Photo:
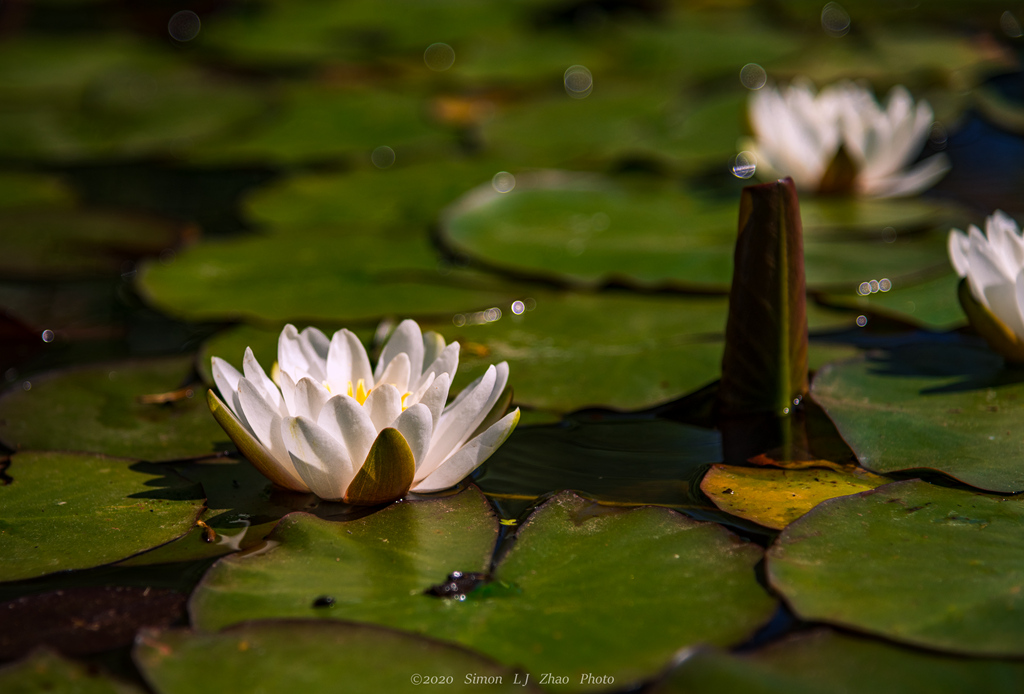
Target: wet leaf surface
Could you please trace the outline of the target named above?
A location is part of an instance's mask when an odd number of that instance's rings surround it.
[[[0,488],[0,552],[6,559],[0,566],[0,581],[13,581],[71,569],[89,568],[116,561],[168,542],[188,532],[202,511],[204,499],[200,488],[156,466],[131,460],[97,455],[50,452],[23,452],[13,454],[7,473],[14,481]]]
[[[1019,657],[1024,651],[1024,598],[1020,589],[1024,583],[1024,502],[1018,498],[1004,498],[935,486],[916,480],[888,484],[871,491],[826,501],[786,528],[768,553],[767,577],[800,618],[831,623],[910,644],[955,653],[992,657]]]
[[[72,656],[92,654],[132,644],[137,629],[144,627],[163,627],[171,625],[185,617],[186,594],[165,589],[118,586],[72,588],[28,596],[0,604],[0,660],[14,660],[41,646]]]
[[[842,294],[828,294],[822,298],[827,305],[852,308],[868,315],[876,314],[885,317],[890,317],[924,327],[930,330],[948,330],[964,325],[967,320],[957,298],[957,289],[960,279],[957,275],[950,273],[938,278],[917,284],[894,281],[890,291],[862,295],[854,291]]]
[[[918,469],[938,470],[966,484],[993,491],[1014,492],[1024,490],[1024,444],[1020,439],[1017,426],[1024,403],[1024,385],[1020,371],[1003,367],[1002,359],[976,341],[952,336],[940,340],[913,342],[820,369],[812,385],[812,396],[826,411],[863,466],[879,473]]]
[[[30,386],[9,388],[0,398],[0,441],[12,449],[49,449],[87,451],[154,461],[169,460],[207,455],[234,448],[210,414],[200,386],[194,387],[193,396],[162,404],[141,404],[139,396],[171,392],[190,384],[191,362],[188,356],[112,363],[55,371],[32,377],[26,381]]]
[[[471,489],[453,497],[396,504],[363,520],[333,525],[301,515],[289,516],[270,537],[270,546],[261,553],[223,558],[211,571],[193,596],[191,611],[194,625],[213,630],[242,620],[275,617],[324,617],[365,621],[460,643],[504,663],[519,663],[532,673],[550,672],[567,676],[572,689],[586,689],[580,676],[588,671],[610,674],[621,684],[639,681],[662,669],[680,647],[698,642],[726,644],[741,640],[770,616],[775,603],[757,586],[752,569],[762,552],[714,524],[696,522],[663,508],[627,510],[601,507],[570,494],[559,495],[538,509],[518,531],[516,542],[492,573],[494,579],[458,602],[422,594],[454,571],[486,571],[498,524],[479,493]],[[313,606],[316,598],[328,594],[336,600],[329,611]],[[649,581],[655,575],[672,576],[670,581]],[[530,628],[540,617],[547,628]]]
[[[269,694],[294,692],[297,686],[310,694],[337,692],[342,681],[345,688],[361,691],[395,691],[413,686],[419,691],[453,691],[538,692],[533,679],[524,687],[525,675],[459,646],[376,626],[343,622],[292,619],[254,622],[232,627],[218,633],[197,633],[181,630],[144,632],[140,636],[133,654],[148,681],[159,694],[186,694],[222,691],[258,691]]]
[[[1017,691],[1024,676],[1024,663],[983,659],[953,659],[925,651],[903,647],[823,629],[795,635],[752,652],[733,654],[708,650],[692,654],[662,682],[652,690],[652,694],[669,694],[673,693],[706,694],[728,691],[742,691],[754,694],[785,694],[829,691],[853,694],[897,694],[910,691],[926,691],[938,694],[955,694],[965,691],[980,691],[1007,694]]]

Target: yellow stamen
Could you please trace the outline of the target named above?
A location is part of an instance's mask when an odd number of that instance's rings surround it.
[[[351,397],[354,397],[360,405],[364,404],[370,391],[366,389],[364,380],[359,378],[353,392],[353,385],[351,381],[348,382],[347,394]]]
[[[279,365],[276,360],[272,365],[271,369],[270,378],[280,389],[281,385],[281,380],[280,375],[281,373]]]

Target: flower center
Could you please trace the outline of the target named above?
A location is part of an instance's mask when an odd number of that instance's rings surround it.
[[[364,379],[358,379],[354,387],[350,380],[347,386],[347,394],[351,397],[355,398],[360,405],[364,404],[373,388],[367,389],[365,385]],[[403,412],[407,407],[406,400],[412,393],[406,392],[401,397],[401,407]]]

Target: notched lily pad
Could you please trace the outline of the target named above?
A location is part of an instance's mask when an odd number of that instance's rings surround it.
[[[852,465],[842,465],[822,460],[803,464],[798,461],[774,462],[772,467],[748,467],[718,464],[713,465],[700,483],[701,490],[723,511],[777,530],[781,530],[824,500],[865,491],[891,481]]]
[[[190,694],[199,690],[256,691],[272,694],[293,692],[299,682],[305,694],[332,694],[338,691],[340,680],[348,691],[395,691],[414,686],[428,690],[513,692],[538,693],[533,679],[524,687],[524,675],[467,649],[455,645],[377,626],[333,621],[277,620],[242,624],[217,633],[196,633],[185,630],[147,631],[140,634],[133,656],[150,684],[161,694]]]
[[[82,367],[42,374],[27,381],[28,386],[9,390],[0,397],[0,442],[12,449],[51,449],[85,451],[156,461],[202,456],[233,448],[226,436],[210,415],[200,387],[194,388],[192,397],[183,397],[172,402],[147,404],[139,400],[140,396],[167,393],[189,385],[192,361],[186,357],[134,361]]]
[[[189,531],[205,507],[201,488],[150,464],[98,455],[54,452],[23,452],[12,455],[7,474],[14,481],[0,488],[0,553],[6,559],[0,566],[0,581],[14,581],[66,570],[88,568],[116,561],[171,541]]]
[[[457,571],[487,573],[498,525],[481,493],[472,488],[454,496],[397,504],[364,519],[344,524],[328,524],[298,513],[285,519],[270,537],[265,551],[220,559],[193,594],[191,613],[195,625],[208,630],[251,619],[301,616],[365,621],[460,643],[504,663],[524,665],[530,673],[552,672],[566,676],[572,689],[589,689],[580,677],[587,672],[610,674],[618,684],[641,681],[664,667],[678,649],[697,642],[728,644],[741,640],[770,616],[775,602],[757,586],[752,569],[762,556],[760,550],[713,524],[695,522],[664,508],[609,509],[565,492],[540,507],[520,529],[514,546],[491,573],[492,580],[467,594],[465,600],[443,600],[423,593]],[[324,595],[334,600],[330,609],[322,608]],[[651,581],[652,576],[673,576],[671,581]],[[535,629],[538,617],[547,628]]]
[[[822,406],[865,468],[880,473],[917,469],[937,470],[967,484],[996,492],[1016,492],[1024,490],[1024,444],[1018,428],[1024,405],[1024,371],[1005,368],[1002,359],[981,344],[954,335],[921,342],[913,342],[819,369],[812,385],[812,396]]]
[[[916,479],[886,485],[871,491],[826,501],[786,528],[768,553],[767,574],[770,582],[802,619],[828,622],[926,648],[985,657],[1020,657],[1024,652],[1024,502],[1018,498],[1003,498],[931,485]]]

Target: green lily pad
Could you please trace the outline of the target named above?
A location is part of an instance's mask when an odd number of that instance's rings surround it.
[[[737,220],[736,202],[709,201],[663,185],[631,185],[591,175],[545,172],[520,180],[514,190],[505,194],[476,189],[448,210],[441,229],[449,244],[492,266],[531,276],[590,286],[616,280],[642,286],[660,285],[723,290],[730,284]],[[857,218],[853,227],[826,230],[809,225],[805,233],[805,259],[808,288],[856,287],[873,278],[904,278],[947,266],[945,233],[904,234],[891,243],[854,232],[861,223]],[[863,214],[874,221],[884,217],[875,206]],[[819,215],[830,208],[818,206]]]
[[[0,172],[0,209],[46,206],[52,208],[68,207],[73,203],[74,197],[73,192],[56,177],[38,174]]]
[[[862,466],[879,473],[918,469],[937,470],[971,486],[1001,492],[1024,491],[1024,453],[1017,435],[1019,419],[1024,408],[1024,385],[1019,371],[1004,369],[1001,358],[982,346],[962,340],[937,340],[924,343],[912,343],[820,369],[812,383],[812,395],[833,421],[842,437],[854,451]]]
[[[231,448],[230,442],[210,414],[203,397],[183,397],[175,401],[159,404],[144,404],[137,401],[140,396],[167,393],[181,388],[190,381],[191,361],[188,357],[125,362],[60,370],[36,376],[0,396],[0,442],[12,449],[53,449],[97,452],[111,455],[158,461],[200,456]]]
[[[50,279],[61,277],[81,278],[117,274],[126,260],[149,254],[155,254],[176,244],[179,239],[179,230],[176,225],[154,218],[72,209],[38,207],[17,209],[0,215],[0,272],[9,278]]]
[[[376,626],[330,621],[298,620],[279,620],[247,623],[212,635],[181,630],[142,633],[133,654],[145,677],[159,694],[190,694],[201,691],[258,691],[268,694],[295,692],[297,686],[306,694],[337,693],[341,681],[349,691],[395,691],[414,686],[425,690],[509,692],[539,693],[533,679],[524,688],[524,675],[461,647]]]
[[[260,114],[266,103],[258,92],[221,76],[214,76],[177,62],[173,57],[121,38],[94,36],[85,39],[26,39],[6,44],[0,52],[0,73],[3,77],[4,110],[0,113],[0,128],[5,134],[0,149],[4,157],[55,160],[60,161],[175,153],[215,141]]]
[[[829,691],[847,694],[898,694],[911,691],[925,691],[935,694],[958,694],[965,691],[982,691],[994,694],[1011,694],[1017,691],[1024,675],[1024,664],[1012,661],[957,659],[822,629],[795,635],[752,652],[733,654],[710,650],[700,651],[690,656],[661,683],[652,690],[650,694],[710,694],[731,691],[753,694],[806,694]]]
[[[516,543],[494,570],[490,582],[462,589],[465,599],[450,600],[423,594],[453,571],[487,572],[498,525],[482,496],[472,488],[458,495],[425,501],[399,503],[359,521],[335,525],[300,515],[288,516],[269,538],[270,544],[262,554],[221,558],[194,593],[190,610],[195,626],[213,630],[239,621],[272,617],[326,617],[380,624],[459,643],[506,664],[521,664],[534,676],[549,672],[568,677],[567,689],[591,689],[580,679],[587,672],[610,675],[621,687],[649,677],[666,665],[680,648],[695,643],[729,644],[741,640],[770,616],[775,602],[757,585],[752,569],[762,554],[756,546],[739,540],[717,525],[695,522],[667,509],[650,507],[627,511],[602,508],[566,492],[541,506],[519,530]],[[335,599],[330,610],[312,606],[320,595]]]
[[[425,102],[422,97],[402,91],[354,89],[311,84],[292,87],[282,91],[276,111],[258,125],[247,129],[239,129],[230,135],[191,151],[192,161],[206,165],[218,165],[244,163],[270,164],[289,164],[351,157],[368,167],[371,163],[371,155],[377,147],[390,146],[395,152],[395,161],[404,160],[410,153],[427,149],[451,146],[451,136],[428,122],[425,116]]]
[[[891,481],[853,466],[842,466],[826,461],[813,461],[819,466],[813,467],[801,466],[791,469],[746,467],[717,464],[712,466],[700,483],[701,490],[723,511],[773,529],[781,530],[824,500],[869,490]]]
[[[1019,499],[1003,498],[930,485],[919,480],[892,483],[871,491],[826,501],[786,528],[768,553],[766,573],[770,582],[802,619],[828,622],[926,648],[987,657],[1024,656],[1024,503]]]
[[[42,691],[73,694],[142,694],[142,690],[136,686],[117,680],[90,666],[66,659],[47,651],[39,651],[22,660],[0,668],[0,687],[6,694],[32,694]]]
[[[821,298],[826,304],[838,307],[847,307],[851,309],[909,322],[936,331],[947,331],[964,324],[966,319],[957,297],[957,289],[960,279],[955,273],[946,273],[942,277],[917,284],[907,285],[899,280],[893,281],[891,291],[862,295],[853,291],[843,294],[830,294]]]
[[[384,316],[450,315],[459,311],[478,310],[508,302],[521,291],[475,272],[453,269],[442,263],[423,235],[410,238],[409,233],[362,233],[362,229],[317,228],[294,233],[205,242],[185,250],[170,264],[147,263],[140,271],[137,283],[145,298],[165,312],[188,320],[222,320],[243,317],[263,323],[354,323],[380,320]]]
[[[503,304],[499,321],[477,322],[474,313],[461,316],[464,326],[435,326],[448,340],[461,342],[460,363],[452,389],[460,389],[483,373],[489,364],[508,360],[516,402],[536,408],[566,412],[590,406],[607,406],[623,409],[640,409],[677,397],[716,379],[719,375],[727,301],[723,298],[640,296],[624,293],[578,294],[537,294],[530,305],[536,307],[516,315],[508,304]]]
[[[168,542],[186,533],[199,517],[204,505],[201,490],[178,479],[165,477],[166,473],[157,467],[131,460],[96,455],[52,452],[25,452],[13,454],[7,473],[14,481],[0,488],[0,525],[4,530],[0,535],[0,552],[6,559],[0,567],[0,581],[14,581],[66,570],[88,568],[113,562]]]
[[[579,413],[555,425],[517,428],[509,438],[485,463],[475,481],[488,496],[499,498],[534,499],[561,489],[574,489],[602,502],[633,505],[652,504],[688,509],[696,505],[693,491],[705,465],[722,460],[721,436],[717,431],[659,419],[618,418],[596,414]]]
[[[487,162],[438,161],[401,167],[398,163],[387,169],[360,170],[344,174],[307,174],[284,179],[280,182],[260,189],[248,197],[244,204],[248,218],[262,225],[269,234],[290,234],[297,228],[332,226],[359,226],[394,228],[413,225],[424,230],[436,220],[439,210],[459,197],[467,190],[490,180],[501,168],[496,164]]]

